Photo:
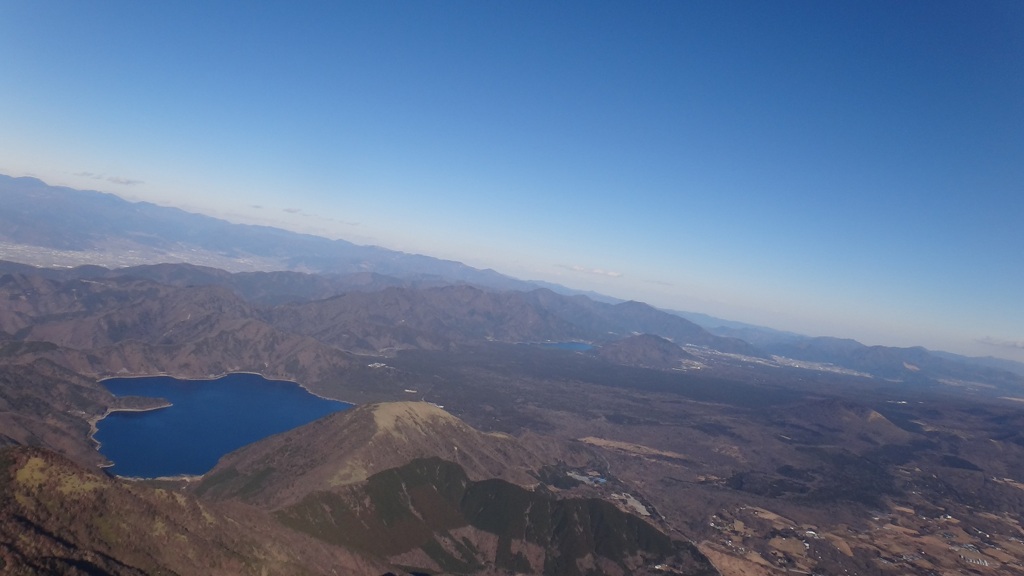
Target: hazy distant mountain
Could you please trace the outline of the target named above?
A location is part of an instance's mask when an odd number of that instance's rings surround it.
[[[575,296],[584,296],[594,301],[612,304],[618,304],[626,301],[625,300],[592,291],[577,290],[553,283],[535,280],[531,280],[530,283],[539,288],[547,289],[562,295]]]
[[[672,311],[672,313],[691,320],[715,335],[743,340],[765,352],[800,360],[828,363],[886,378],[902,378],[918,379],[922,376],[1004,383],[1013,388],[1024,383],[1020,377],[1024,375],[1024,363],[991,357],[973,357],[915,347],[905,348],[881,346],[868,346],[852,339],[828,337],[813,337],[740,322],[726,320],[700,313]]]
[[[705,328],[727,328],[734,329],[755,328],[775,332],[780,332],[770,328],[737,321],[729,320],[698,312],[672,310],[666,309],[665,311],[685,318]]]
[[[652,334],[670,339],[678,345],[689,344],[707,346],[721,351],[747,354],[755,356],[762,353],[749,344],[737,339],[717,336],[684,318],[659,310],[641,302],[629,301],[612,304],[594,301],[583,296],[567,297],[541,288],[526,295],[540,306],[554,314],[589,332],[594,340],[614,340],[637,334]]]
[[[1014,361],[990,356],[986,357],[971,357],[947,352],[937,351],[930,351],[931,354],[938,357],[962,363],[970,364],[998,370],[1012,372],[1019,375],[1024,376],[1024,363]]]
[[[904,348],[880,346],[867,346],[855,340],[826,337],[804,338],[762,346],[767,352],[790,358],[833,364],[885,378],[914,381],[931,379],[962,380],[968,382],[977,381],[1004,386],[1018,394],[1024,380],[1020,375],[1001,369],[941,357],[921,347]]]
[[[9,245],[0,254],[9,259],[42,263],[55,251],[69,252],[79,257],[78,264],[88,261],[115,266],[177,262],[211,265],[233,271],[289,270],[338,275],[368,272],[404,278],[435,279],[446,283],[463,282],[500,289],[531,289],[534,285],[488,270],[479,270],[457,262],[292,232],[266,226],[234,224],[219,219],[143,202],[129,202],[111,194],[50,186],[35,178],[16,178],[0,175],[0,243]]]
[[[807,337],[799,334],[741,322],[724,319],[701,313],[667,310],[666,311],[686,319],[704,328],[710,332],[719,336],[741,339],[757,347],[799,340]]]

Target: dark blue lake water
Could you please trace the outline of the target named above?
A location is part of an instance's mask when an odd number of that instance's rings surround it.
[[[100,452],[115,464],[109,471],[122,476],[147,478],[165,476],[203,474],[213,467],[224,454],[268,436],[294,428],[335,412],[349,408],[350,404],[316,397],[293,382],[268,380],[256,374],[231,374],[215,380],[182,380],[164,376],[137,378],[116,378],[101,382],[116,396],[141,396],[165,398],[172,403],[171,407],[145,412],[113,412],[98,423],[95,438],[101,443]]]

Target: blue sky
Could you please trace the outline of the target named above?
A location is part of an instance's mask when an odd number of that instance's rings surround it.
[[[912,345],[1024,359],[1024,2],[694,2],[61,2],[0,0],[0,172],[201,211],[241,222],[257,222],[457,260],[509,274],[811,334],[853,337],[869,344]]]

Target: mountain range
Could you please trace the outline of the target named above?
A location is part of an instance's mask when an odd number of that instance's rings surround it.
[[[91,262],[102,265],[94,269],[79,267],[76,276],[110,275],[108,268],[132,267],[135,275],[174,285],[226,285],[249,301],[259,304],[297,303],[357,292],[375,292],[382,288],[440,288],[464,283],[491,292],[533,292],[540,288],[581,299],[565,300],[534,293],[535,303],[548,308],[581,329],[574,338],[592,338],[608,325],[612,334],[654,333],[681,343],[708,345],[719,350],[756,356],[773,354],[813,362],[824,362],[889,378],[913,377],[919,369],[936,378],[1004,380],[1006,371],[1024,377],[1024,364],[992,358],[974,358],[913,348],[866,346],[851,340],[808,337],[691,312],[665,312],[646,305],[547,283],[518,280],[490,270],[478,270],[461,263],[292,232],[265,226],[242,225],[145,202],[129,202],[110,194],[51,186],[33,178],[0,175],[0,258],[43,266],[68,266]],[[585,316],[597,310],[602,316],[600,324],[588,325]],[[191,269],[165,266],[171,262],[199,264]],[[671,316],[690,320],[682,324]]]
[[[371,272],[413,279],[424,282],[462,282],[500,289],[528,289],[536,286],[489,270],[480,270],[455,262],[292,232],[265,226],[232,224],[223,220],[144,202],[129,202],[111,194],[50,186],[35,178],[0,176],[0,193],[4,206],[0,213],[0,241],[8,245],[5,249],[33,247],[36,260],[32,263],[62,264],[69,259],[77,265],[89,261],[110,266],[167,262],[188,262],[211,265],[230,271],[292,270],[337,275]]]

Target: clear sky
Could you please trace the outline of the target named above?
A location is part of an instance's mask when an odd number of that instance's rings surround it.
[[[864,1],[551,2],[547,1],[185,2],[0,0],[0,172],[190,209],[242,222],[257,222],[457,260],[509,274],[810,334],[854,337],[867,344],[912,345],[1024,360],[1024,2]]]

